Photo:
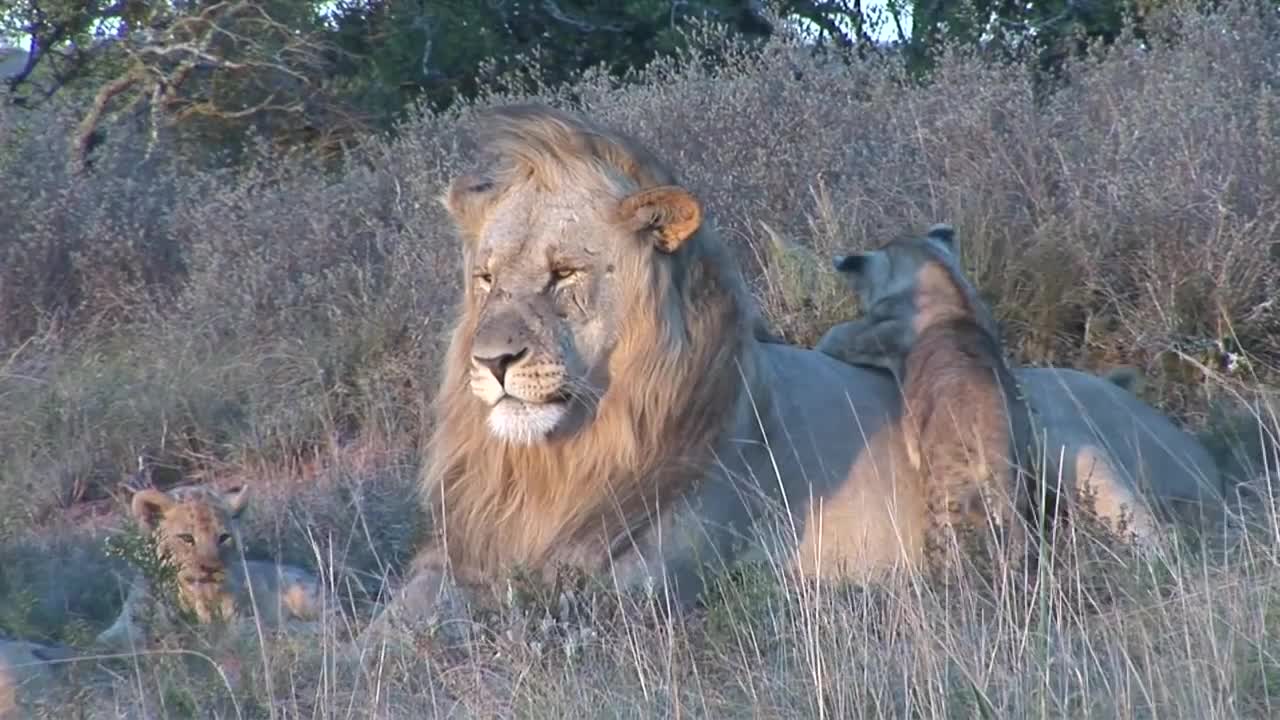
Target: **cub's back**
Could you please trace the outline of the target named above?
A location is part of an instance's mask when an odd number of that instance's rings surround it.
[[[1017,389],[1015,379],[1005,362],[1001,348],[975,317],[954,317],[928,327],[920,334],[904,360],[903,389],[908,412],[915,424],[919,451],[928,458],[934,472],[952,476],[965,470],[956,463],[971,466],[979,456],[986,462],[1022,463],[1020,441],[1031,434],[1028,410]],[[1000,473],[1004,468],[980,468],[981,473]]]
[[[274,624],[288,620],[314,621],[319,618],[323,604],[321,597],[322,589],[320,579],[310,572],[299,567],[266,561],[247,560],[244,565],[244,581],[241,586],[252,590],[252,606],[248,591],[242,592],[240,603],[243,613],[248,614],[254,607]]]

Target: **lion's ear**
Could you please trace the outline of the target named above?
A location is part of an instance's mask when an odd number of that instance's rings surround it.
[[[838,272],[850,274],[861,274],[867,265],[868,257],[866,253],[856,253],[849,255],[841,255],[833,257],[833,263],[834,269]]]
[[[481,175],[464,174],[455,178],[440,197],[440,201],[460,229],[468,235],[474,234],[478,228],[485,209],[491,199],[495,183],[490,179]]]
[[[140,525],[149,531],[154,531],[167,510],[176,503],[169,495],[156,489],[146,488],[139,491],[133,495],[130,507],[133,515]]]
[[[950,224],[944,223],[938,223],[931,226],[927,234],[927,238],[934,240],[942,244],[945,248],[953,253],[955,252],[956,241],[955,230]]]
[[[232,517],[237,517],[247,508],[250,494],[248,485],[238,487],[228,490],[223,493],[223,498],[231,512]]]
[[[655,244],[658,250],[665,253],[674,253],[691,237],[697,232],[702,222],[702,208],[697,199],[685,189],[675,186],[660,186],[639,191],[623,199],[619,205],[618,212],[620,220],[637,231],[653,231],[655,238]]]

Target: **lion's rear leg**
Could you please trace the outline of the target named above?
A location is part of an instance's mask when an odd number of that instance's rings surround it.
[[[1116,467],[1108,451],[1094,443],[1084,443],[1074,451],[1074,485],[1071,489],[1073,510],[1086,509],[1110,531],[1126,541],[1133,541],[1143,547],[1152,547],[1157,539],[1157,522],[1152,512],[1140,499],[1130,483]]]

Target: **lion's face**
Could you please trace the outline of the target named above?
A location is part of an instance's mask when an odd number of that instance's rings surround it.
[[[627,242],[633,240],[606,215],[607,210],[585,198],[550,197],[527,186],[497,202],[477,244],[469,275],[478,320],[471,341],[471,391],[489,407],[489,426],[495,435],[514,442],[530,443],[542,439],[567,420],[572,411],[584,412],[603,391],[606,380],[600,373],[608,350],[616,345],[623,299],[618,275]]]
[[[202,487],[185,487],[166,492],[145,488],[134,495],[131,505],[132,512],[142,526],[154,534],[160,554],[166,554],[176,569],[179,591],[183,599],[202,621],[207,621],[214,612],[224,613],[231,598],[228,570],[237,560],[235,545],[239,538],[238,517],[247,505],[248,495],[247,488],[240,488],[226,493]]]
[[[498,439],[519,444],[535,444],[587,422],[609,386],[608,362],[628,323],[627,313],[634,310],[637,278],[649,278],[645,264],[655,262],[655,252],[673,253],[697,229],[701,215],[695,199],[680,188],[660,187],[619,196],[599,188],[562,187],[553,191],[529,181],[499,190],[490,182],[460,177],[445,201],[466,237],[466,307],[475,328],[464,342],[469,348],[470,392],[488,408],[487,427]]]

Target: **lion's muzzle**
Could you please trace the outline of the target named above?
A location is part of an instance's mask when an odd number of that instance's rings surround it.
[[[565,391],[567,374],[562,365],[552,362],[542,362],[536,363],[494,359],[473,358],[470,380],[471,391],[488,406],[495,406],[501,401],[509,399],[532,404],[557,403],[566,401],[569,394]]]
[[[564,363],[557,357],[520,340],[524,333],[498,327],[483,329],[476,334],[471,355],[470,385],[474,394],[489,406],[494,407],[503,400],[510,399],[529,404],[558,403],[568,398],[565,391],[568,375]]]
[[[540,326],[515,313],[500,313],[482,321],[473,338],[469,381],[472,393],[489,408],[487,423],[491,432],[502,440],[523,444],[539,442],[559,426],[569,412],[572,373],[557,343],[534,332],[531,328]]]
[[[487,357],[473,354],[473,362],[490,372],[499,384],[503,384],[508,368],[515,364],[528,355],[528,348],[522,348],[515,352],[504,352],[497,355]]]
[[[567,414],[569,402],[565,387],[566,374],[560,365],[546,362],[534,363],[529,360],[527,351],[498,357],[473,357],[470,384],[473,394],[489,407],[488,426],[494,435],[509,442],[528,444],[540,441],[553,431]]]
[[[184,573],[180,579],[184,584],[192,586],[210,585],[221,584],[225,577],[225,570],[220,566],[209,566],[201,565],[195,570]]]

